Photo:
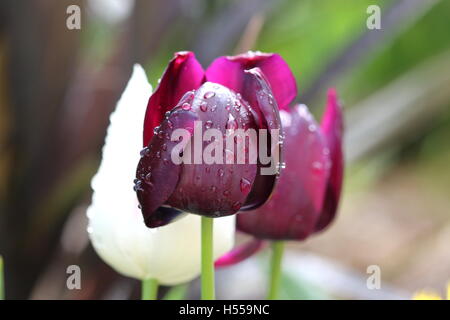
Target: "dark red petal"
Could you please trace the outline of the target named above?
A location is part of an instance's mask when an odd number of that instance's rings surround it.
[[[177,141],[171,141],[171,135],[174,130],[180,128],[191,128],[196,118],[194,113],[178,109],[172,111],[162,123],[160,127],[155,128],[156,133],[152,138],[148,146],[141,151],[141,158],[138,164],[135,183],[135,187],[146,225],[151,228],[161,226],[170,222],[181,213],[174,210],[158,209],[170,198],[178,183],[181,170],[181,166],[173,162],[171,158],[171,153],[174,147],[180,143]]]
[[[259,251],[264,247],[265,242],[259,239],[254,238],[250,241],[243,244],[235,248],[227,253],[223,255],[215,261],[215,267],[220,268],[229,266],[234,265],[245,260],[253,255]]]
[[[259,163],[257,176],[253,187],[245,204],[241,210],[250,210],[255,209],[263,204],[269,197],[275,186],[282,161],[282,148],[283,132],[277,102],[274,97],[265,77],[259,68],[254,68],[244,72],[245,81],[246,85],[242,92],[242,97],[249,102],[253,113],[259,124],[259,129],[268,129],[269,137],[276,138],[279,143],[271,144],[269,138],[266,146],[266,150],[270,151],[272,161],[275,171],[271,174],[265,174],[262,170],[271,166],[270,164],[266,165]],[[273,136],[271,130],[277,130],[277,137]],[[261,149],[261,142],[259,146]]]
[[[194,163],[194,147],[191,143],[191,164],[183,163],[180,180],[175,191],[167,203],[173,207],[189,212],[212,217],[224,216],[236,213],[244,203],[254,182],[257,168],[256,162],[250,165],[247,150],[244,164],[238,164],[236,157],[237,153],[236,143],[233,139],[235,153],[230,153],[231,149],[226,150],[226,142],[220,150],[221,158],[225,161],[229,156],[232,163],[228,164],[207,163],[202,156],[199,163]],[[206,82],[196,92],[191,104],[185,108],[195,113],[200,125],[203,134],[209,129],[215,129],[222,140],[228,129],[256,129],[257,126],[247,104],[232,91],[222,85]],[[205,140],[199,147],[201,157],[211,142]],[[256,150],[257,139],[251,141]],[[197,133],[194,132],[194,140]]]
[[[179,52],[174,55],[163,75],[157,88],[151,96],[149,100],[145,117],[143,140],[143,145],[147,146],[153,135],[153,131],[156,126],[159,126],[166,112],[172,110],[186,92],[196,89],[204,82],[204,71],[192,52]]]
[[[327,142],[330,153],[331,165],[330,172],[330,176],[324,201],[324,206],[319,220],[316,226],[316,231],[319,231],[326,227],[333,219],[336,213],[342,188],[344,165],[342,145],[343,125],[343,117],[341,108],[339,105],[335,89],[330,89],[328,92],[328,96],[327,107],[324,113],[321,124],[321,128]]]
[[[264,74],[267,78],[279,107],[282,110],[288,110],[289,105],[295,98],[297,94],[297,88],[295,78],[286,62],[277,54],[272,54],[256,52],[249,52],[244,54],[233,56],[220,57],[213,61],[205,73],[208,81],[219,83],[241,94],[246,85],[245,80],[244,71],[250,69],[257,67],[261,69]]]
[[[305,106],[295,106],[289,115],[286,111],[281,111],[281,118],[285,132],[284,151],[286,167],[282,172],[274,192],[269,200],[262,206],[256,210],[237,215],[237,228],[258,238],[284,240],[294,239],[298,240],[303,239],[313,232],[321,210],[329,173],[329,157],[325,140],[312,117]]]

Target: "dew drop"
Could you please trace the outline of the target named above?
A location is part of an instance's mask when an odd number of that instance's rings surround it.
[[[317,173],[321,173],[323,169],[323,166],[321,162],[315,161],[314,163],[313,161],[312,167],[314,172]]]
[[[208,110],[208,106],[206,102],[204,100],[200,105],[200,109],[202,112],[206,112]]]
[[[311,133],[316,131],[316,125],[312,124],[311,123],[308,127],[308,129]]]
[[[156,158],[160,158],[161,157],[161,153],[162,152],[158,151],[156,153]]]
[[[153,131],[154,134],[157,134],[159,130],[160,127],[158,126],[156,126]]]
[[[171,129],[174,127],[172,122],[169,120],[167,122],[168,127]]]
[[[206,129],[210,129],[213,125],[213,122],[210,120],[209,120],[205,122],[205,127]]]
[[[186,102],[187,103],[183,103],[181,107],[183,110],[187,111],[191,110],[191,106],[190,104]]]
[[[238,124],[234,117],[232,116],[234,115],[229,114],[229,117],[226,125],[226,129],[230,129],[233,130],[238,128]]]
[[[210,189],[211,192],[216,192],[217,188],[215,186],[211,186]]]
[[[206,92],[204,95],[204,98],[207,99],[211,98],[215,96],[215,93],[211,91],[209,91],[210,92]]]
[[[250,181],[245,178],[241,178],[240,183],[240,189],[242,193],[247,194],[249,193],[251,189],[251,185]]]
[[[219,177],[223,177],[225,173],[223,169],[218,169],[218,173]]]
[[[143,148],[140,152],[140,156],[143,157],[148,156],[150,152],[150,149],[147,147]]]
[[[235,210],[239,210],[241,208],[242,204],[240,202],[236,202],[232,205],[232,209]]]
[[[152,175],[150,171],[146,176],[145,174],[145,179],[144,177],[145,182],[150,183],[151,181],[151,177]]]

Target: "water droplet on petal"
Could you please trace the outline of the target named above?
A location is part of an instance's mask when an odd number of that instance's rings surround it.
[[[148,156],[150,152],[150,149],[147,147],[143,148],[140,152],[140,156],[143,157]]]
[[[316,130],[316,126],[314,124],[310,124],[308,127],[308,130],[311,132],[315,132]]]
[[[204,100],[200,105],[200,109],[202,112],[206,112],[208,110],[208,106],[206,102]]]
[[[159,130],[160,127],[158,126],[156,126],[153,131],[154,134],[157,134]]]
[[[204,98],[207,99],[211,98],[215,96],[215,93],[211,91],[209,91],[210,92],[206,92],[204,95]]]
[[[205,127],[206,129],[210,129],[213,125],[213,122],[210,120],[209,120],[205,122]]]
[[[190,104],[186,102],[187,103],[183,103],[181,107],[183,110],[187,111],[191,110],[191,106]]]
[[[210,188],[211,192],[216,192],[217,188],[215,186],[211,186]]]
[[[151,177],[152,175],[150,171],[146,176],[145,174],[145,182],[151,182]]]
[[[236,202],[232,205],[232,209],[235,210],[239,210],[242,205],[240,202]]]
[[[245,178],[241,178],[240,183],[240,189],[242,193],[247,194],[250,192],[251,188],[251,182]]]
[[[315,161],[314,163],[313,161],[312,167],[314,172],[317,173],[321,173],[323,169],[323,166],[321,162]]]
[[[232,116],[234,115],[229,114],[229,117],[226,125],[226,129],[228,129],[233,130],[238,128],[238,124],[234,117]]]
[[[225,172],[224,171],[223,169],[218,169],[218,173],[219,177],[223,177]]]

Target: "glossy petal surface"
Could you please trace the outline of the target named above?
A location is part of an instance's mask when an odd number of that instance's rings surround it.
[[[221,85],[208,82],[196,90],[191,105],[185,108],[197,116],[199,122],[194,129],[194,141],[198,133],[215,132],[217,136],[223,143],[218,150],[221,161],[217,163],[207,162],[203,155],[207,156],[206,149],[216,138],[207,138],[197,148],[195,142],[191,144],[191,152],[190,163],[183,163],[179,182],[176,189],[167,203],[173,207],[189,212],[212,217],[223,216],[233,214],[241,208],[247,197],[255,178],[257,167],[257,163],[250,164],[247,150],[250,143],[256,148],[256,139],[250,139],[238,149],[237,142],[232,135],[236,130],[256,129],[256,125],[246,103],[233,92]],[[237,158],[240,150],[246,157],[240,165]],[[199,149],[201,158],[197,164],[195,156]],[[227,146],[226,137],[230,137],[231,144]]]
[[[181,165],[177,164],[172,161],[172,152],[174,148],[180,142],[171,140],[174,130],[192,128],[197,117],[194,113],[177,108],[170,113],[160,126],[155,128],[155,134],[152,138],[148,146],[141,150],[141,158],[138,165],[135,182],[135,190],[141,206],[146,225],[152,228],[162,226],[174,220],[181,211],[171,210],[157,210],[169,199],[176,187],[180,178],[181,170]]]
[[[241,93],[243,98],[249,102],[255,118],[259,125],[259,129],[266,130],[268,139],[264,144],[259,135],[259,148],[263,148],[266,150],[258,150],[271,157],[268,164],[258,161],[258,171],[254,185],[250,194],[242,210],[248,210],[255,209],[265,203],[271,194],[275,186],[278,176],[280,168],[280,163],[282,163],[282,141],[284,136],[278,106],[266,79],[259,68],[255,68],[244,72],[246,86]],[[257,158],[261,161],[261,156]],[[273,138],[274,143],[271,142]]]

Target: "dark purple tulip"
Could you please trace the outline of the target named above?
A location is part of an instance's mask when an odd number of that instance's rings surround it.
[[[324,228],[331,222],[337,209],[341,189],[343,173],[342,136],[342,113],[337,101],[336,93],[332,88],[328,95],[328,100],[321,127],[319,127],[305,106],[299,105],[293,107],[289,113],[281,111],[282,124],[285,132],[284,152],[286,168],[283,172],[270,199],[262,206],[255,210],[237,215],[237,229],[261,239],[284,240],[302,240],[311,234]]]
[[[262,165],[258,163],[249,163],[248,154],[249,144],[258,144],[256,140],[246,142],[246,160],[244,164],[237,164],[236,155],[230,155],[234,158],[233,164],[182,163],[176,165],[171,158],[172,152],[179,142],[170,140],[172,133],[177,129],[185,129],[193,135],[195,121],[201,121],[204,130],[213,128],[219,130],[222,135],[226,135],[228,129],[280,129],[281,136],[281,124],[277,101],[290,102],[296,94],[295,80],[286,64],[278,55],[257,53],[234,57],[218,58],[205,73],[192,52],[179,52],[171,61],[162,78],[158,87],[149,99],[144,126],[144,147],[137,170],[135,187],[146,225],[150,227],[158,227],[167,224],[184,212],[188,212],[211,217],[231,215],[240,210],[257,208],[265,202],[274,188],[277,175],[261,176],[259,170]],[[239,67],[230,68],[216,62],[222,59],[239,61]],[[182,150],[175,150],[181,154],[189,154],[191,145]],[[210,144],[209,140],[201,145],[202,152]],[[278,84],[284,76],[285,89]],[[224,143],[223,151],[225,159],[228,155]],[[274,96],[271,87],[278,88]]]

